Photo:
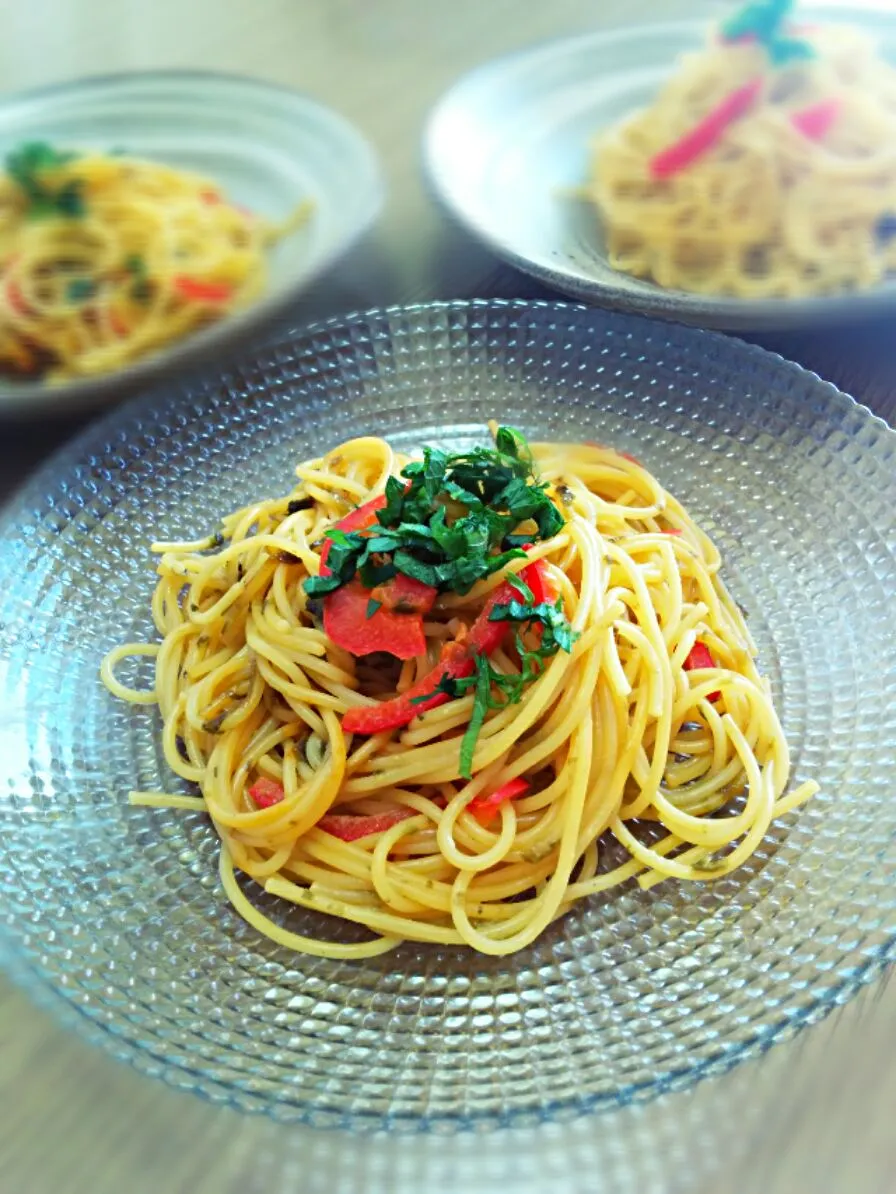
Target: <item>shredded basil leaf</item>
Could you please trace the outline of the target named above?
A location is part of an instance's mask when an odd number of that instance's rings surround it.
[[[78,155],[72,152],[58,150],[46,142],[26,142],[9,153],[5,160],[6,171],[23,192],[28,204],[28,216],[36,218],[60,214],[76,218],[84,215],[83,182],[79,179],[69,180],[55,190],[46,175],[76,159]]]
[[[479,655],[476,659],[475,688],[474,702],[469,723],[463,737],[461,745],[459,769],[461,777],[468,779],[472,777],[473,758],[479,734],[490,706],[491,694],[491,669],[485,656]]]
[[[508,573],[506,580],[508,584],[520,594],[523,600],[534,605],[534,595],[529,585],[516,574],[512,573]]]
[[[389,477],[385,489],[385,504],[377,511],[375,524],[361,531],[345,532],[335,527],[326,533],[332,544],[327,562],[332,575],[305,581],[308,595],[328,594],[358,576],[369,589],[400,572],[436,589],[464,594],[476,584],[523,555],[522,546],[554,536],[564,525],[563,516],[548,494],[547,485],[536,477],[530,448],[519,430],[499,427],[494,448],[477,448],[453,455],[435,448],[424,448],[423,459],[407,464],[399,478]]]

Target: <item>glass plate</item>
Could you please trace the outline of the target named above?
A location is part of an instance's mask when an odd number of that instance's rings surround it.
[[[143,1071],[242,1108],[318,1125],[416,1130],[531,1124],[654,1097],[726,1069],[823,1014],[879,972],[896,951],[893,771],[896,760],[896,488],[896,434],[829,385],[761,350],[707,333],[558,304],[493,301],[399,308],[323,323],[270,345],[230,372],[114,413],[43,470],[7,513],[0,529],[1,882],[4,954],[17,979],[72,1010],[67,1018]],[[723,549],[726,580],[747,609],[793,750],[795,779],[818,778],[821,795],[777,825],[748,866],[716,884],[619,889],[580,905],[525,952],[505,960],[413,944],[369,962],[333,962],[291,954],[260,938],[231,911],[217,883],[215,835],[203,815],[128,807],[128,789],[171,789],[153,712],[113,701],[97,678],[100,658],[114,642],[150,634],[151,539],[199,533],[236,505],[289,487],[294,462],[358,433],[379,432],[404,447],[481,441],[490,415],[520,425],[529,436],[597,438],[636,453],[690,508]],[[260,905],[294,931],[321,929],[314,915],[256,893]]]
[[[572,197],[587,176],[589,151],[596,134],[650,103],[682,55],[693,52],[705,41],[708,21],[633,22],[615,29],[588,32],[509,55],[475,69],[453,85],[436,106],[428,122],[423,144],[426,172],[436,196],[463,225],[500,257],[558,290],[594,302],[708,327],[749,329],[812,326],[822,320],[836,322],[892,308],[896,299],[896,278],[867,291],[815,298],[750,300],[669,290],[617,270],[610,265],[595,208]],[[878,40],[885,56],[896,62],[896,15],[855,0],[850,3],[799,6],[807,21],[860,25]]]

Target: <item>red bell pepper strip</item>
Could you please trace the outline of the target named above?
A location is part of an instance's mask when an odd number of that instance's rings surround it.
[[[26,316],[30,314],[31,310],[24,298],[21,289],[15,279],[9,278],[6,283],[5,288],[6,299],[9,306],[19,315]]]
[[[343,841],[350,842],[374,834],[383,832],[398,823],[416,814],[416,810],[407,807],[403,807],[383,813],[367,815],[338,814],[332,813],[325,814],[316,824],[315,828],[323,830]]]
[[[356,579],[325,596],[323,608],[323,624],[325,633],[331,641],[356,656],[385,651],[404,661],[426,653],[426,640],[423,628],[423,613],[432,607],[436,593],[434,589],[408,577],[404,577],[396,586],[389,582],[376,591],[385,590],[389,601],[396,602],[396,593],[415,585],[423,592],[414,594],[415,609],[398,612],[384,600],[381,607],[368,616],[368,605],[374,595]]]
[[[482,825],[488,824],[503,803],[525,793],[529,789],[530,785],[528,781],[521,777],[517,777],[508,781],[489,794],[482,794],[474,798],[467,806],[467,811],[471,812]]]
[[[661,528],[661,533],[676,536],[681,536],[683,532],[680,528]]]
[[[369,816],[360,816],[349,813],[325,813],[313,828],[322,829],[345,842],[354,842],[363,837],[369,837],[371,833],[381,833],[402,821],[414,816],[414,808],[397,808],[387,813],[373,813]],[[259,808],[269,808],[283,799],[283,785],[263,775],[249,788],[249,794]]]
[[[200,192],[200,200],[210,206],[222,203],[220,194],[216,191],[210,188],[207,188]]]
[[[465,639],[445,644],[437,666],[401,695],[373,706],[350,708],[343,716],[342,726],[345,733],[372,734],[405,726],[420,713],[441,705],[451,699],[447,693],[435,690],[445,678],[460,679],[473,674],[476,655],[491,655],[500,645],[509,627],[507,621],[489,621],[489,614],[496,605],[508,603],[519,598],[519,592],[506,580],[493,591]],[[536,604],[551,598],[544,562],[537,561],[521,570],[520,579],[530,587]]]
[[[281,802],[284,797],[284,790],[281,784],[266,777],[259,777],[249,789],[249,794],[258,808],[267,808]]]
[[[325,634],[337,645],[357,656],[380,651],[391,653],[404,661],[425,653],[426,643],[423,628],[423,615],[431,609],[438,594],[435,588],[400,573],[371,592],[356,579],[327,595],[323,604],[323,621]],[[363,504],[339,521],[335,526],[344,532],[361,531],[376,522],[376,512],[387,503],[384,494]],[[327,576],[331,571],[326,563],[332,544],[331,539],[325,539],[320,555],[320,575]],[[381,602],[381,607],[367,617],[368,604],[371,599]]]
[[[219,304],[229,301],[233,295],[233,287],[230,283],[206,281],[183,275],[174,277],[173,286],[179,296],[188,300],[203,303]]]
[[[124,338],[128,336],[130,329],[127,323],[114,307],[110,307],[108,311],[108,316],[110,325],[115,335],[120,338]]]
[[[334,528],[347,532],[359,531],[373,524],[376,520],[376,512],[386,505],[386,494],[381,494],[356,508],[336,523]],[[330,570],[326,565],[326,561],[332,546],[332,541],[325,537],[320,554],[320,574],[326,576],[330,574]]]
[[[685,169],[718,144],[725,131],[752,107],[761,93],[763,82],[761,78],[757,77],[728,95],[702,120],[681,138],[653,157],[649,167],[651,176],[656,180],[666,179]]]
[[[315,827],[323,830],[345,841],[353,841],[371,834],[382,832],[398,822],[415,815],[415,810],[406,807],[379,814],[361,815],[327,813],[317,822]],[[258,808],[268,808],[281,802],[284,798],[284,790],[281,784],[266,777],[259,777],[248,791]]]
[[[343,717],[342,725],[345,733],[358,733],[368,735],[405,726],[419,714],[443,704],[450,699],[447,693],[435,690],[443,679],[460,679],[470,675],[474,669],[474,659],[466,644],[456,641],[443,646],[439,663],[418,682],[399,696],[374,706],[357,707],[347,710]]]
[[[842,109],[841,100],[835,96],[802,109],[792,114],[790,119],[793,126],[809,140],[822,141],[836,121]]]
[[[707,646],[699,641],[694,644],[683,664],[685,670],[694,670],[714,668],[716,664]],[[707,695],[710,701],[715,701],[719,699],[721,694],[718,690]]]

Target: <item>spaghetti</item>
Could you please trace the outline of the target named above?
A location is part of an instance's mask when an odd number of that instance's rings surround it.
[[[17,377],[45,377],[51,382],[106,373],[118,369],[250,304],[266,286],[266,253],[271,243],[300,226],[310,215],[310,204],[304,203],[283,224],[273,224],[230,202],[219,186],[206,179],[155,163],[112,154],[63,152],[43,143],[27,143],[8,155],[0,187],[0,370]]]
[[[151,606],[161,644],[122,644],[103,660],[102,675],[111,692],[127,701],[159,704],[167,764],[201,794],[131,793],[135,804],[204,808],[221,838],[221,879],[238,913],[277,943],[327,957],[368,957],[406,940],[469,946],[488,954],[508,954],[528,945],[575,903],[634,878],[645,888],[668,878],[708,881],[730,873],[752,855],[773,821],[815,793],[808,781],[787,794],[789,752],[743,616],[719,577],[719,552],[676,500],[635,459],[598,445],[545,443],[529,447],[519,433],[500,427],[494,448],[453,455],[427,449],[422,462],[409,463],[380,438],[356,438],[297,468],[298,486],[290,495],[255,502],[223,519],[220,534],[196,541],[154,544],[160,577]],[[372,940],[348,944],[291,934],[253,906],[235,876],[240,870],[277,897],[367,927]],[[128,687],[115,674],[121,660],[146,653],[155,657],[155,685],[148,692]]]
[[[685,57],[653,103],[596,140],[584,196],[597,207],[612,267],[682,291],[744,298],[797,297],[874,287],[896,266],[896,70],[879,56],[872,41],[853,28],[787,25],[788,2],[753,3],[730,19],[701,51]]]

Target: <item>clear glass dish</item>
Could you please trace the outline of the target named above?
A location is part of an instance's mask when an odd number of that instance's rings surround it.
[[[47,466],[6,512],[0,528],[0,878],[3,957],[14,975],[96,1041],[144,1071],[222,1103],[312,1125],[413,1131],[534,1125],[640,1101],[720,1073],[823,1014],[881,971],[896,951],[892,778],[896,752],[896,434],[832,387],[759,349],[704,332],[561,304],[485,301],[392,309],[323,323],[261,348],[232,371],[115,411]],[[215,833],[200,814],[130,808],[128,789],[172,789],[153,711],[122,706],[101,687],[98,662],[112,643],[150,634],[151,540],[199,534],[235,505],[289,486],[294,461],[361,432],[380,432],[404,447],[478,441],[492,415],[537,436],[599,439],[634,452],[685,502],[722,547],[728,584],[747,609],[792,747],[795,779],[817,778],[821,794],[778,824],[748,866],[716,884],[617,889],[578,907],[528,950],[506,960],[413,945],[366,962],[333,962],[287,953],[260,938],[232,912],[217,883]],[[257,893],[258,902],[282,923],[306,932],[313,916]]]

